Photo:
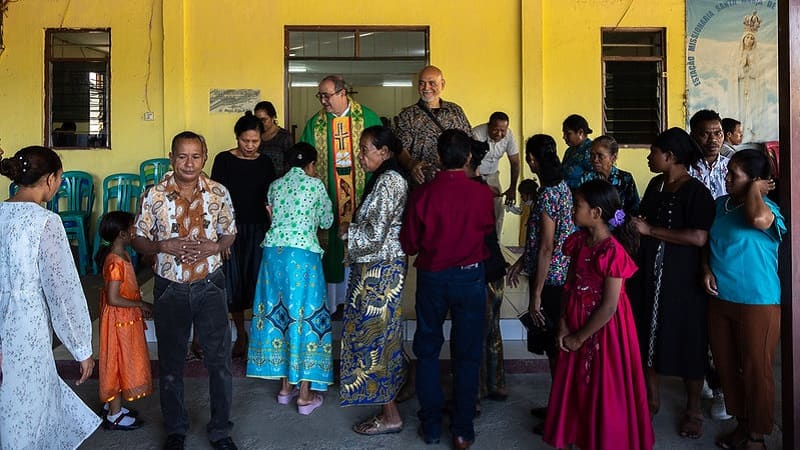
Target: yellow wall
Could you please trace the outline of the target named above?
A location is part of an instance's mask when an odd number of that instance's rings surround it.
[[[0,58],[0,144],[8,154],[28,145],[41,145],[43,141],[44,117],[44,41],[46,28],[111,28],[112,49],[111,64],[111,136],[113,148],[109,151],[97,149],[60,151],[66,170],[86,170],[94,175],[97,187],[106,175],[116,172],[138,172],[138,163],[144,159],[163,156],[163,104],[160,2],[156,1],[152,30],[148,29],[151,7],[151,1],[128,1],[122,9],[119,3],[112,1],[82,0],[27,0],[10,4],[5,23],[5,51]],[[147,123],[142,118],[146,107],[145,92],[147,88],[150,107],[155,113],[157,120]],[[152,37],[152,52],[150,56],[150,83],[146,86],[148,51],[148,36]],[[0,198],[5,198],[9,183],[5,177],[0,182]]]
[[[10,4],[5,24],[6,51],[0,58],[0,146],[10,153],[26,145],[43,143],[44,29],[49,28],[111,27],[112,33],[112,61],[111,92],[112,150],[61,150],[66,170],[86,170],[94,174],[97,184],[109,173],[137,171],[140,160],[166,155],[166,147],[175,133],[188,128],[206,135],[211,156],[234,145],[232,126],[238,114],[208,112],[209,88],[255,88],[275,104],[282,124],[286,108],[283,59],[284,25],[430,25],[431,62],[443,69],[448,84],[443,97],[461,104],[473,125],[481,124],[493,110],[506,110],[521,146],[525,137],[542,131],[560,137],[561,122],[570,112],[585,115],[597,136],[601,130],[600,28],[607,25],[667,27],[669,125],[684,124],[683,99],[685,80],[683,66],[684,0],[662,0],[655,9],[651,0],[497,0],[491,3],[459,0],[443,0],[434,4],[426,0],[368,3],[357,0],[340,0],[338,8],[324,0],[247,2],[228,0],[25,0]],[[642,149],[623,149],[618,165],[633,172],[642,191],[649,178]],[[504,243],[516,243],[518,219],[508,216],[502,239]],[[144,122],[146,87],[156,121]],[[150,81],[146,84],[149,38],[153,40],[149,67]],[[0,180],[0,199],[6,196],[8,181]],[[505,160],[501,169],[506,184],[507,166]],[[147,29],[153,7],[152,29]]]

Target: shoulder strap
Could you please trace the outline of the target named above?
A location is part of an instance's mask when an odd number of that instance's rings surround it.
[[[422,99],[420,99],[417,104],[418,107],[423,110],[426,114],[437,126],[442,132],[445,131],[445,128],[434,115],[427,107],[425,103]]]

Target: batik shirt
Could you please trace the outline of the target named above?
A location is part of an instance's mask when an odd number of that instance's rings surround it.
[[[592,140],[587,138],[579,146],[573,147],[569,147],[565,152],[562,163],[566,183],[572,189],[577,189],[581,183],[581,178],[584,173],[593,170],[590,152],[591,144]]]
[[[635,182],[631,173],[619,169],[615,166],[612,166],[607,181],[617,189],[622,205],[622,209],[628,214],[634,214],[638,212],[640,200],[639,194]],[[581,185],[588,181],[596,179],[602,179],[598,172],[593,170],[582,175],[580,183]]]
[[[173,238],[204,238],[216,242],[222,235],[236,235],[235,216],[232,202],[226,187],[200,174],[197,186],[190,200],[183,198],[173,176],[174,172],[170,171],[166,174],[161,182],[153,186],[144,196],[136,224],[137,235],[155,241],[161,241]],[[173,282],[188,283],[202,279],[222,266],[221,254],[214,254],[193,263],[182,262],[177,256],[159,252],[156,256],[154,270],[156,274]]]
[[[437,143],[438,139],[443,130],[430,118],[424,109],[424,105],[421,101],[403,109],[400,113],[395,131],[404,148],[408,150],[412,159],[416,161],[423,161],[438,166]],[[441,100],[440,107],[430,110],[444,129],[459,129],[472,136],[471,126],[461,107],[454,103]]]
[[[537,270],[542,214],[547,214],[553,221],[555,225],[554,240],[554,246],[550,266],[545,281],[546,286],[562,286],[565,282],[570,258],[562,253],[562,247],[566,238],[576,230],[572,218],[573,199],[570,189],[564,180],[557,185],[540,189],[538,199],[532,208],[528,223],[527,240],[525,246],[525,252],[523,256],[523,271],[529,275],[531,282]]]
[[[715,162],[710,164],[703,158],[697,162],[697,168],[693,167],[689,167],[689,174],[699,180],[708,188],[711,193],[713,198],[716,199],[727,194],[725,183],[725,179],[728,169],[727,169],[730,158],[719,154]]]

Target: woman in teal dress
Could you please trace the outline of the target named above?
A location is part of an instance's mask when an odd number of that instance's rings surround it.
[[[247,376],[251,377],[282,380],[282,385],[277,397],[278,403],[287,404],[297,395],[298,413],[308,415],[322,404],[323,398],[319,391],[325,391],[333,381],[331,349],[332,345],[330,314],[326,305],[326,290],[321,258],[323,252],[316,235],[318,228],[329,229],[333,221],[332,204],[321,181],[315,177],[316,150],[307,143],[299,143],[290,148],[287,156],[289,171],[269,187],[268,199],[272,214],[272,224],[262,243],[264,250],[255,296],[248,353]]]

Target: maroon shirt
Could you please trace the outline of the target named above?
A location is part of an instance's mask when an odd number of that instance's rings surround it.
[[[488,186],[470,180],[463,170],[439,171],[433,180],[412,191],[404,215],[400,238],[402,248],[409,255],[419,254],[414,264],[420,270],[437,271],[458,266],[465,266],[484,261],[488,258],[489,252],[485,245],[485,237],[494,229],[495,223],[494,216],[493,195]]]

